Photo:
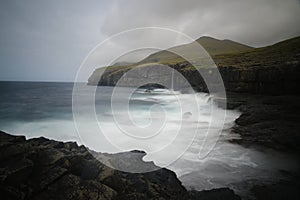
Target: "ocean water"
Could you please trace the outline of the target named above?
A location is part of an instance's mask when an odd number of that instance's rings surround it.
[[[228,141],[231,137],[238,137],[229,133],[234,121],[241,113],[234,111],[225,110],[216,106],[207,94],[201,93],[195,95],[187,94],[166,94],[162,91],[155,93],[144,93],[143,90],[138,90],[127,98],[128,88],[118,88],[119,93],[112,98],[114,87],[100,87],[81,85],[81,93],[75,95],[83,97],[95,91],[95,104],[91,107],[89,102],[81,102],[74,119],[72,105],[73,83],[20,82],[0,82],[0,129],[9,133],[17,135],[25,135],[28,139],[41,136],[61,141],[74,141],[79,144],[83,144],[96,151],[114,153],[136,149],[143,150],[148,153],[143,159],[147,161],[153,161],[156,165],[172,169],[187,188],[200,190],[223,187],[230,187],[243,196],[252,184],[275,181],[282,177],[280,171],[297,171],[299,166],[296,158],[270,150],[260,150],[252,148],[246,148]],[[209,148],[209,155],[201,156],[200,151],[205,144],[209,144],[204,148]],[[211,130],[210,135],[206,134],[208,130]],[[91,110],[96,112],[91,114]]]

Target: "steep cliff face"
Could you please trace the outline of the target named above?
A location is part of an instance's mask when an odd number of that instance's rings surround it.
[[[291,64],[287,66],[275,66],[271,67],[267,66],[253,67],[245,69],[231,66],[227,67],[219,67],[218,69],[221,75],[227,92],[238,92],[260,94],[300,94],[300,64],[296,64]],[[170,86],[171,78],[170,72],[169,74],[157,74],[157,69],[154,67],[148,66],[148,70],[143,70],[145,74],[142,74],[138,77],[131,77],[126,80],[124,80],[120,86],[134,87],[139,85],[143,77],[148,77],[155,76],[152,80],[158,80],[165,83]],[[129,69],[125,70],[120,70],[113,73],[111,72],[105,72],[100,79],[97,70],[93,73],[89,80],[88,84],[92,85],[115,86],[121,78]],[[201,75],[195,70],[186,70],[183,64],[169,66],[174,68],[180,72],[197,91],[207,92],[207,87]],[[217,73],[215,69],[204,68],[200,70],[201,74],[210,77]],[[177,86],[186,86],[186,83],[176,82]]]
[[[300,43],[300,37],[292,39],[270,46],[256,49],[252,49],[246,52],[212,55],[215,62],[222,77],[227,92],[239,92],[261,94],[298,94],[300,90],[298,86],[300,82],[300,51],[299,47]],[[129,80],[123,81],[122,86],[138,86],[141,78],[153,76],[153,78],[162,82],[170,82],[171,74],[161,73],[157,72],[157,65],[163,64],[175,69],[185,77],[191,85],[199,91],[207,92],[207,88],[202,76],[188,62],[179,60],[171,61],[169,59],[174,57],[167,56],[162,52],[161,63],[148,63],[146,66],[137,64],[129,66],[118,66],[96,69],[89,79],[87,84],[94,85],[115,86],[119,79],[130,70],[138,66],[143,69],[140,76],[127,78]],[[213,77],[217,73],[215,68],[204,67],[200,69],[202,75]],[[144,63],[154,56],[155,58],[159,57],[159,53],[150,56],[139,63]],[[184,84],[181,82],[177,82],[178,86]],[[103,72],[102,76],[99,75]]]

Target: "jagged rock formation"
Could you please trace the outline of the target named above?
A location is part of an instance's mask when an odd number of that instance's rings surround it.
[[[152,172],[140,174],[136,174],[121,172],[108,167],[94,158],[84,146],[79,146],[75,143],[71,142],[64,143],[44,138],[38,138],[26,140],[24,136],[13,136],[0,131],[0,194],[1,200],[28,199],[33,200],[37,199],[74,200],[83,200],[88,199],[92,200],[129,199],[176,199],[180,200],[189,199],[223,199],[238,200],[240,198],[234,194],[232,190],[224,188],[201,192],[189,192],[185,189],[172,171],[165,169],[161,169]],[[110,159],[112,165],[122,163],[122,159],[133,159],[136,163],[143,156],[143,152],[135,151],[116,155],[106,154],[98,154],[101,156],[105,156]]]

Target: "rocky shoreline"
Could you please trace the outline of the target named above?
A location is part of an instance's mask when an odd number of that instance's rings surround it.
[[[24,136],[13,136],[0,131],[0,169],[1,173],[0,186],[0,195],[2,200],[25,199],[89,199],[93,200],[106,199],[186,199],[225,199],[236,200],[240,199],[233,191],[227,188],[223,188],[206,191],[187,191],[176,177],[175,173],[167,169],[159,169],[155,171],[146,173],[127,173],[115,170],[101,163],[90,154],[86,147],[77,145],[76,143],[70,142],[65,143],[43,138],[37,138],[26,140]],[[109,158],[111,164],[118,162],[123,162],[119,159],[132,159],[136,162],[137,156],[140,158],[144,156],[144,152],[134,151],[125,153],[123,155],[109,154],[98,154]]]
[[[296,95],[284,95],[278,96],[231,93],[227,93],[227,109],[237,109],[243,114],[235,121],[235,125],[232,129],[232,133],[239,134],[242,138],[233,140],[231,141],[246,146],[260,146],[297,154],[300,152],[300,133],[299,135],[300,125],[299,123],[300,119],[300,96]]]
[[[228,188],[222,188],[205,191],[187,191],[173,172],[167,169],[159,169],[153,172],[133,174],[118,171],[103,164],[96,159],[94,155],[105,157],[112,166],[122,164],[124,159],[132,161],[133,168],[138,164],[156,167],[153,163],[145,163],[142,159],[144,152],[136,151],[117,154],[91,153],[86,147],[70,142],[65,143],[43,138],[38,138],[26,140],[24,136],[13,136],[0,131],[0,199],[89,199],[93,200],[100,199],[115,200],[132,199],[176,199],[180,200],[211,199],[235,200],[241,198]],[[300,99],[299,80],[300,73],[299,48],[300,39],[299,37],[270,46],[236,54],[213,55],[218,68],[209,68],[205,67],[200,69],[203,74],[214,77],[219,69],[227,92],[227,109],[237,109],[242,113],[231,130],[232,133],[240,135],[240,139],[232,139],[231,142],[245,146],[264,150],[269,148],[295,155],[300,154],[300,112],[299,103]],[[148,64],[134,76],[128,76],[121,86],[138,86],[141,79],[146,78],[162,82],[170,82],[170,75],[154,68],[163,64],[175,69],[185,77],[196,91],[207,92],[206,84],[201,76],[185,62],[170,62],[162,61],[155,64]],[[268,185],[255,185],[251,190],[252,198],[257,200],[278,199],[299,199],[300,173],[292,174],[287,171],[283,171],[288,178]],[[88,85],[115,86],[120,78],[134,66],[109,66],[108,68],[97,68],[88,80]],[[222,100],[215,102],[224,107]],[[184,84],[179,82],[174,85],[179,85]]]
[[[284,152],[291,155],[300,156],[300,136],[299,132],[300,128],[300,111],[299,107],[300,97],[299,95],[283,95],[279,96],[261,95],[234,93],[227,93],[227,109],[237,109],[242,113],[240,117],[236,119],[235,124],[231,131],[232,134],[237,134],[241,137],[238,139],[232,139],[230,142],[236,143],[244,146],[248,148],[255,148],[261,151],[265,151],[269,149],[273,149],[279,152]],[[255,185],[250,191],[255,199],[260,200],[273,199],[298,199],[300,196],[300,171],[291,174],[289,171],[281,171],[287,179],[270,184]]]
[[[93,157],[86,147],[70,142],[65,143],[43,138],[38,138],[26,140],[24,136],[13,136],[0,131],[0,158],[1,162],[0,169],[1,173],[0,186],[1,199],[221,199],[241,199],[228,188],[223,188],[206,191],[187,191],[171,170],[163,169],[148,173],[134,174],[117,171],[106,166]],[[262,150],[269,148],[293,154],[299,154],[300,141],[299,130],[299,103],[300,97],[296,95],[272,96],[237,93],[227,93],[227,109],[237,109],[242,113],[232,130],[232,134],[239,134],[242,138],[230,140],[246,147],[254,147]],[[251,190],[254,199],[294,199],[299,195],[300,173],[291,174],[286,170],[286,179],[267,185],[255,185]],[[110,164],[115,165],[122,163],[122,159],[131,159],[134,166],[140,162],[144,164],[141,158],[145,155],[144,152],[135,151],[119,154],[107,154],[97,153],[98,156],[105,156],[110,159]],[[144,163],[152,167],[154,163]]]

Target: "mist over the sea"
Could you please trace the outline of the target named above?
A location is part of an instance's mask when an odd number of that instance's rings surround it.
[[[199,108],[199,116],[193,116],[195,108],[190,102],[193,97],[189,94],[168,95],[160,94],[155,95],[136,92],[132,95],[129,107],[131,119],[127,119],[126,99],[118,99],[112,115],[111,101],[112,87],[98,87],[95,99],[96,115],[101,129],[93,129],[94,123],[85,114],[83,104],[81,119],[85,132],[78,135],[72,113],[72,83],[46,83],[14,82],[1,82],[0,107],[0,129],[16,135],[25,135],[28,139],[41,136],[62,141],[75,141],[79,144],[87,145],[90,149],[102,152],[117,152],[136,149],[143,150],[150,153],[144,157],[144,161],[154,161],[157,165],[169,168],[175,172],[187,187],[201,190],[219,187],[226,187],[230,186],[238,192],[243,192],[246,186],[238,183],[269,182],[280,177],[276,173],[280,170],[296,170],[298,166],[292,158],[279,153],[275,154],[270,150],[261,151],[241,146],[229,142],[230,137],[236,137],[229,134],[230,128],[234,125],[234,121],[240,113],[233,110],[225,110],[216,106],[204,92],[196,95]],[[127,120],[133,120],[135,125],[143,127],[149,124],[165,120],[164,126],[157,137],[137,143],[128,142],[124,134],[116,124],[115,117],[127,124]],[[206,136],[205,134],[209,126],[211,118],[211,108],[217,113],[218,125],[223,120],[221,116],[226,115],[224,127],[212,127],[217,130],[222,130],[221,135]],[[216,145],[207,157],[199,159],[199,152],[204,139],[216,139],[212,137],[219,137]],[[160,151],[163,146],[169,144],[177,136],[177,143],[169,151],[156,154],[150,152]],[[182,147],[179,145],[186,144],[194,135],[194,130],[198,127],[197,136],[189,148],[181,155]],[[87,91],[94,90],[95,86],[85,86]],[[109,137],[114,138],[113,145],[108,143]],[[178,99],[186,105],[182,106],[178,105]],[[169,166],[167,162],[172,160],[176,161]],[[124,95],[128,89],[123,88]]]

